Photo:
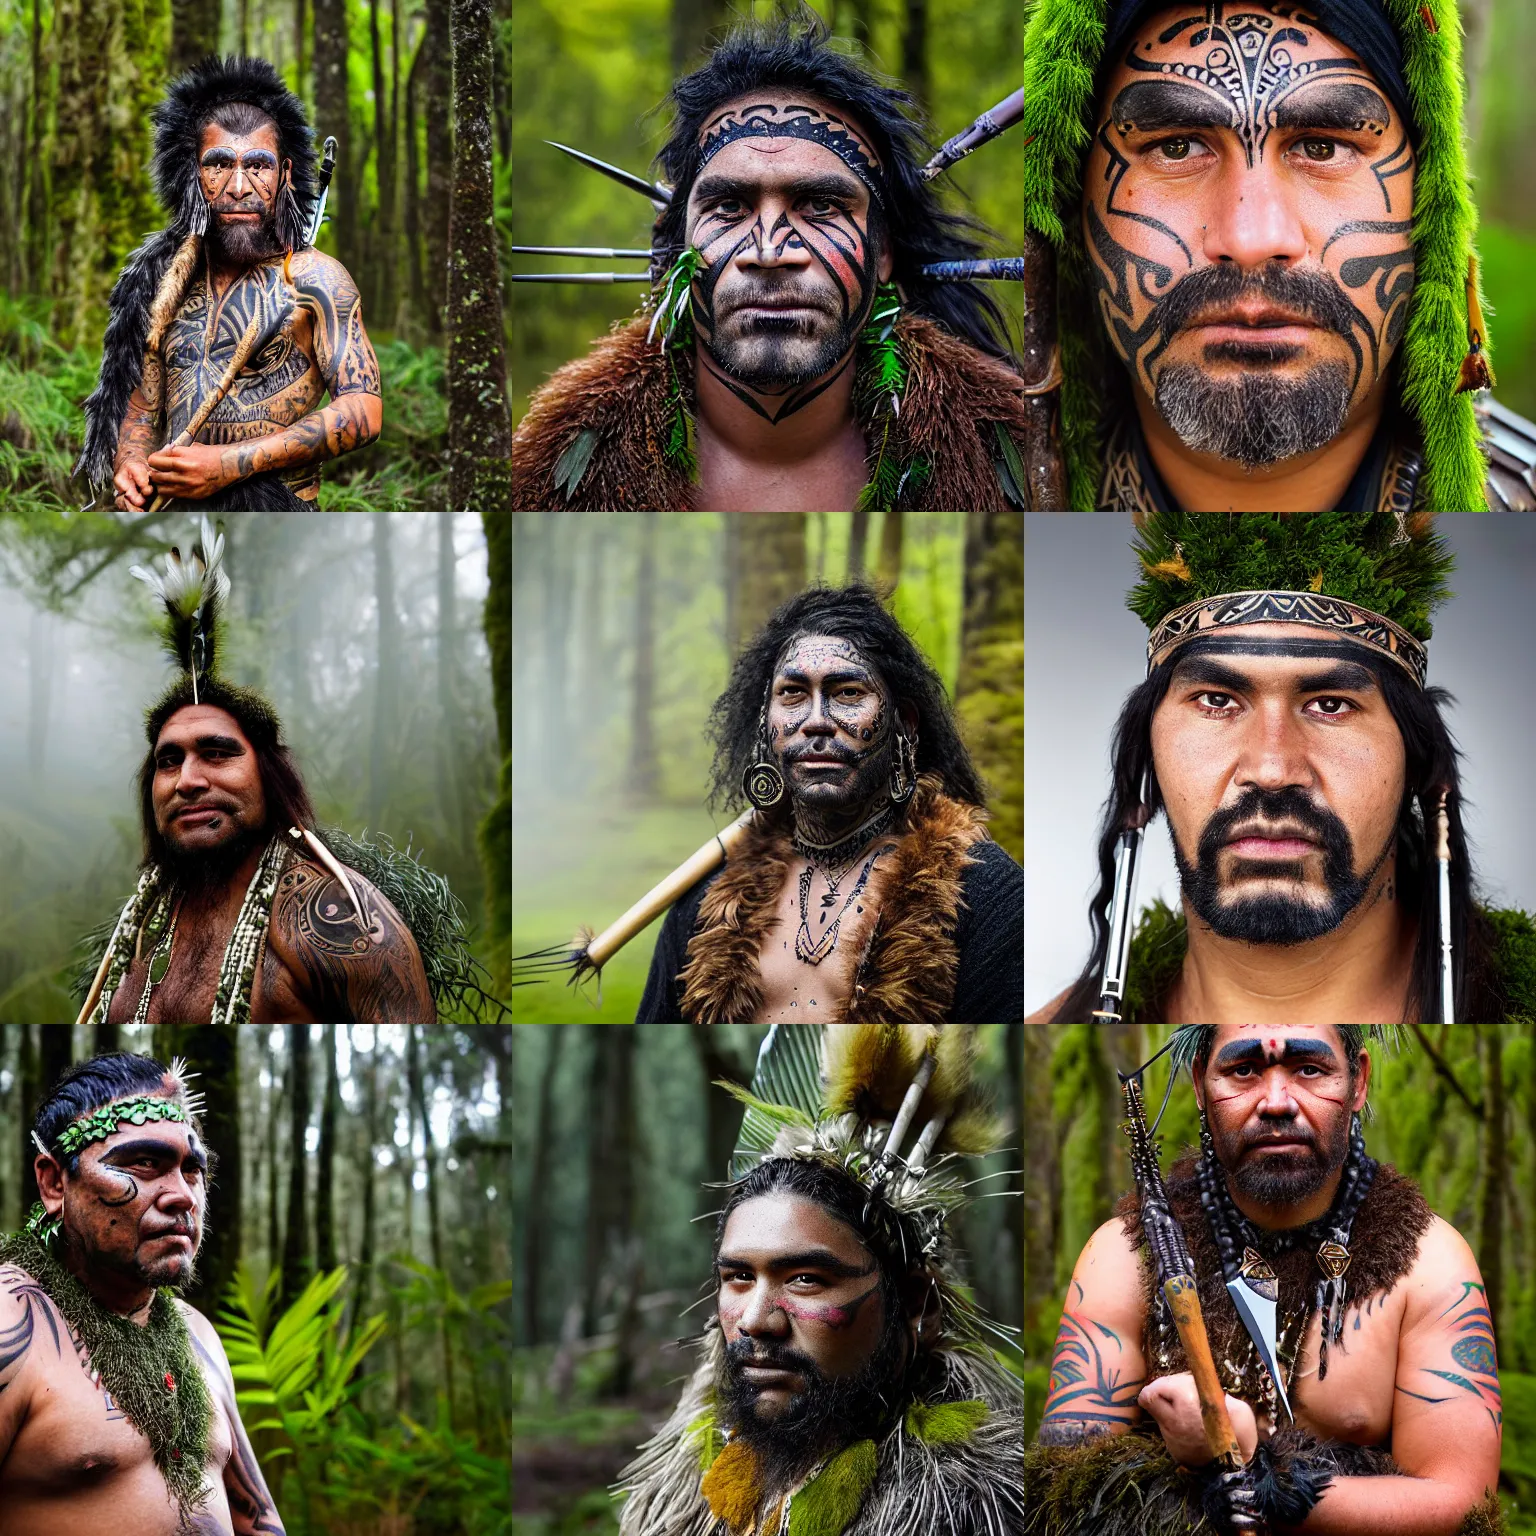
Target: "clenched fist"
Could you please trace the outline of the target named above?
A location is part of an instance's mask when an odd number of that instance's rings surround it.
[[[1212,1459],[1205,1438],[1198,1396],[1192,1374],[1185,1372],[1158,1378],[1143,1388],[1137,1402],[1156,1422],[1171,1456],[1179,1464],[1191,1468],[1206,1465]],[[1247,1403],[1227,1395],[1225,1399],[1227,1411],[1245,1463],[1253,1458],[1258,1439],[1255,1414]]]
[[[116,471],[114,477],[115,505],[119,510],[132,511],[143,510],[152,493],[151,473],[148,464],[141,458],[128,458]]]

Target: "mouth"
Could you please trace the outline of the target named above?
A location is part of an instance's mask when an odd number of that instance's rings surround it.
[[[1317,850],[1318,844],[1298,829],[1283,828],[1272,831],[1256,827],[1239,828],[1226,843],[1225,848],[1240,857],[1252,860],[1268,859],[1293,861]]]
[[[257,220],[261,216],[257,212],[241,210],[221,210],[219,216],[224,219],[245,220]]]
[[[1274,1150],[1288,1151],[1293,1150],[1310,1149],[1311,1144],[1305,1141],[1291,1139],[1287,1140],[1276,1139],[1260,1141],[1252,1144],[1249,1150],[1255,1152]]]
[[[845,760],[841,758],[822,756],[808,756],[795,759],[796,766],[812,768],[841,768],[846,765]]]
[[[799,1379],[796,1373],[775,1367],[748,1364],[741,1367],[743,1376],[753,1384],[766,1387],[790,1385]]]
[[[1196,319],[1188,328],[1199,333],[1202,341],[1208,344],[1224,342],[1262,342],[1268,345],[1304,345],[1311,335],[1323,328],[1309,317],[1269,306],[1241,306]]]
[[[161,1242],[170,1241],[186,1243],[191,1248],[193,1239],[187,1234],[176,1231],[153,1234],[144,1241],[151,1242]]]
[[[173,819],[183,823],[202,824],[209,823],[226,814],[223,810],[215,808],[196,808],[178,812]]]

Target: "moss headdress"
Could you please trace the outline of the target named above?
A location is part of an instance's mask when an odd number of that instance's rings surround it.
[[[1476,225],[1462,136],[1461,24],[1455,0],[1380,0],[1401,41],[1404,67],[1417,135],[1414,224],[1415,282],[1399,359],[1401,404],[1417,423],[1423,451],[1422,503],[1433,510],[1486,510],[1485,465],[1470,395],[1457,392],[1471,328],[1482,329],[1473,239]],[[1061,434],[1073,509],[1096,507],[1103,466],[1104,398],[1100,383],[1118,366],[1096,313],[1079,212],[1082,168],[1093,139],[1096,80],[1103,58],[1108,0],[1033,0],[1025,32],[1024,185],[1026,227],[1048,239],[1057,252],[1061,366]]]

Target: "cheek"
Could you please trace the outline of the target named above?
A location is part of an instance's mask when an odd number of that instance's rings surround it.
[[[846,1330],[852,1326],[858,1315],[859,1309],[823,1303],[814,1303],[786,1297],[780,1300],[780,1307],[790,1316],[801,1322],[821,1326],[836,1331]]]

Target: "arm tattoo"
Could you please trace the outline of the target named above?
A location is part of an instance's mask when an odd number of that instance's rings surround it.
[[[312,1010],[327,1022],[436,1023],[436,1011],[416,944],[401,918],[365,879],[353,872],[351,879],[365,910],[356,914],[344,889],[328,871],[307,862],[297,862],[283,874],[272,912],[271,927],[283,955],[292,959]]]
[[[378,436],[369,425],[360,395],[347,395],[318,411],[311,412],[286,430],[230,446],[221,455],[221,466],[234,478],[244,478],[267,471],[318,463],[367,445]]]
[[[36,1315],[40,1312],[49,1327],[58,1357],[62,1359],[62,1345],[52,1306],[44,1291],[24,1271],[10,1266],[0,1271],[0,1282],[10,1294],[21,1302],[24,1309],[22,1316],[12,1328],[0,1334],[0,1393],[5,1390],[19,1372],[19,1364],[29,1349],[34,1336]]]
[[[210,1385],[216,1387],[228,1417],[232,1444],[231,1455],[224,1472],[224,1483],[236,1536],[286,1536],[285,1529],[264,1479],[239,1412],[232,1381],[199,1338],[189,1329],[189,1336],[203,1363]]]
[[[1107,1326],[1070,1309],[1064,1309],[1052,1364],[1050,1388],[1039,1437],[1042,1444],[1066,1445],[1132,1425],[1138,1414],[1137,1398],[1145,1379],[1121,1381],[1121,1366],[1107,1367],[1100,1346],[1100,1339],[1113,1343],[1117,1351],[1123,1348],[1120,1337]],[[1084,1298],[1083,1287],[1074,1280],[1073,1287],[1079,1305]]]
[[[1450,1327],[1456,1338],[1449,1351],[1451,1370],[1421,1367],[1422,1374],[1434,1377],[1475,1398],[1484,1408],[1496,1428],[1502,1426],[1502,1404],[1491,1315],[1486,1305],[1486,1287],[1475,1282],[1463,1282],[1462,1295],[1440,1314],[1440,1321],[1450,1316]],[[1430,1393],[1419,1393],[1400,1386],[1396,1390],[1426,1403],[1435,1404],[1455,1400],[1455,1394],[1429,1395],[1437,1390],[1433,1384],[1425,1383]]]
[[[314,318],[316,361],[334,399],[353,393],[380,395],[381,388],[378,362],[362,322],[360,294],[349,274],[338,264],[316,262],[296,278],[296,288]]]
[[[151,409],[142,394],[140,387],[134,387],[120,429],[114,470],[120,468],[125,461],[131,459],[146,459],[160,448],[159,414]]]

